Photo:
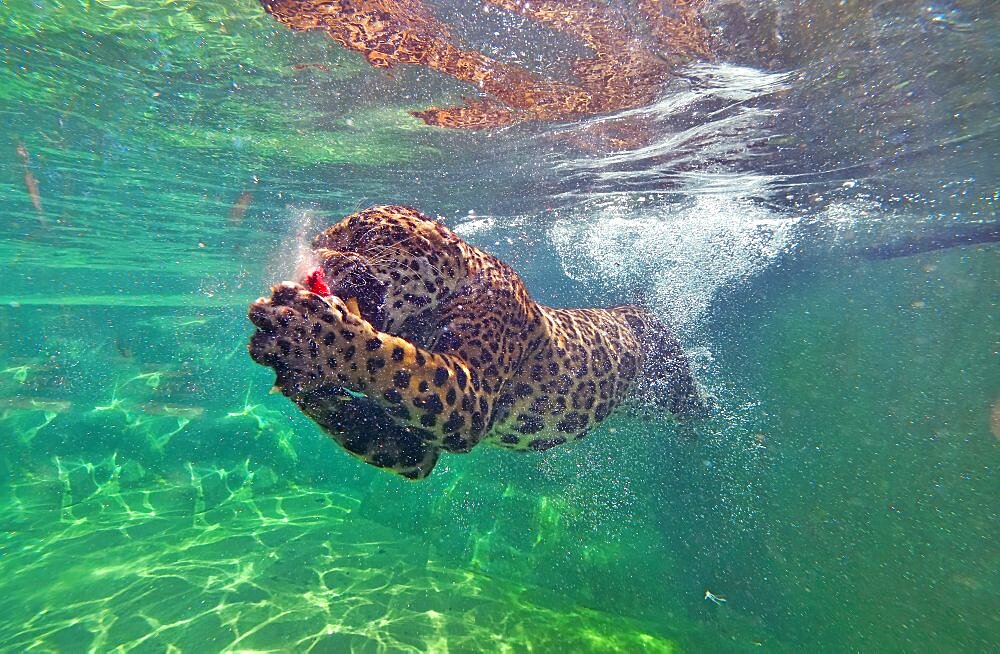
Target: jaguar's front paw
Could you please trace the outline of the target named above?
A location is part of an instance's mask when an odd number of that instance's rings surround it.
[[[273,286],[271,298],[260,298],[251,305],[248,314],[257,329],[249,345],[250,356],[257,362],[272,368],[276,371],[276,386],[285,394],[292,397],[313,389],[327,381],[331,372],[336,376],[337,359],[329,353],[346,334],[358,328],[359,324],[347,325],[346,322],[359,323],[359,319],[349,314],[346,305],[337,297],[323,298],[294,282],[284,282]]]

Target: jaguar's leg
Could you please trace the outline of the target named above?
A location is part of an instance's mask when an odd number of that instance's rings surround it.
[[[357,312],[357,303],[334,296],[322,297],[295,283],[284,282],[273,287],[271,298],[261,298],[251,305],[249,317],[258,328],[251,341],[250,352],[254,360],[275,370],[277,388],[297,402],[322,388],[342,388],[367,398],[391,416],[396,424],[421,430],[430,440],[430,444],[452,451],[467,451],[481,439],[493,407],[493,397],[483,391],[478,372],[457,356],[434,353],[419,347],[400,337],[378,331]]]

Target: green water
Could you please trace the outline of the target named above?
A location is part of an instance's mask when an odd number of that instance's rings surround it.
[[[825,217],[834,227],[802,232],[769,258],[719,239],[692,215],[672,257],[650,257],[642,247],[592,258],[595,271],[610,257],[645,281],[671,280],[702,313],[682,325],[702,383],[720,403],[716,415],[688,426],[625,408],[576,445],[528,455],[488,449],[446,457],[424,482],[407,482],[352,459],[280,395],[268,394],[274,376],[248,359],[246,306],[292,269],[296,242],[359,207],[378,202],[410,202],[461,227],[472,209],[492,222],[466,238],[512,262],[540,300],[570,306],[618,299],[598,274],[580,275],[589,250],[559,237],[561,225],[600,226],[607,212],[561,194],[551,139],[536,125],[492,135],[443,132],[422,126],[405,113],[468,91],[416,69],[379,73],[317,34],[293,34],[270,20],[254,2],[15,2],[0,9],[0,316],[0,652],[434,651],[438,652],[991,651],[1000,639],[1000,566],[997,554],[1000,385],[1000,248],[976,244],[883,261],[857,259],[848,245],[974,219],[996,219],[995,177],[983,176],[998,123],[981,117],[970,133],[993,137],[962,142],[952,178],[924,178],[926,198],[846,196],[839,177],[829,190],[810,186],[805,208],[751,198],[777,222]],[[696,190],[725,206],[718,224],[736,222],[749,200],[728,187]],[[689,201],[681,187],[655,200],[642,198],[634,217],[666,216]],[[937,214],[939,188],[964,209],[954,216]],[[962,95],[936,101],[983,113],[982,101]],[[25,172],[37,179],[40,209],[32,201]],[[880,189],[890,172],[854,186]],[[244,214],[233,209],[244,192],[252,195]],[[948,31],[948,39],[980,37],[963,29]],[[718,172],[720,162],[704,160],[698,170]],[[687,269],[690,288],[669,275]],[[691,275],[686,262],[717,277]]]

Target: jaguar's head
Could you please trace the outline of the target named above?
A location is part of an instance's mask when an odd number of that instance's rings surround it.
[[[468,276],[467,264],[458,237],[441,224],[410,208],[395,206],[376,206],[351,215],[316,237],[312,244],[326,288],[319,294],[336,296],[378,330],[402,337],[424,347],[434,341],[442,307],[463,288]],[[318,285],[305,284],[315,291]]]

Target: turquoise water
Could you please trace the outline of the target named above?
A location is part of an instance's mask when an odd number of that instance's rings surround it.
[[[714,61],[685,64],[652,106],[633,110],[650,139],[614,152],[592,136],[600,118],[472,133],[427,128],[406,113],[470,93],[463,85],[411,67],[381,73],[319,34],[289,32],[251,2],[18,2],[0,6],[0,216],[0,651],[544,651],[991,651],[1000,637],[997,549],[1000,439],[1000,248],[985,242],[889,258],[865,256],[872,248],[946,238],[997,220],[996,8],[987,3],[849,3],[833,15],[820,4],[707,3],[702,14],[716,36]],[[687,425],[626,407],[578,444],[529,455],[488,449],[444,457],[428,480],[409,483],[352,459],[280,395],[268,394],[274,375],[248,359],[246,305],[292,271],[303,240],[358,208],[387,201],[414,204],[515,266],[539,301],[566,307],[641,299],[677,326],[717,414]],[[555,60],[565,43],[539,29],[519,46],[514,25],[455,4],[438,9],[472,34],[525,61]]]

